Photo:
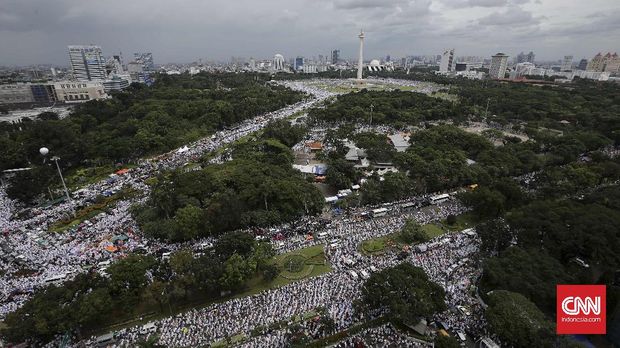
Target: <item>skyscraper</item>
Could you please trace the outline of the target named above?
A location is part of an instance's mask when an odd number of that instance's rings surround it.
[[[139,63],[141,63],[144,71],[146,72],[150,72],[155,70],[153,60],[152,53],[148,52],[143,52],[145,53],[134,53],[134,60]]]
[[[333,64],[337,64],[339,62],[340,58],[340,50],[336,49],[331,52],[331,63]]]
[[[491,65],[489,71],[489,77],[493,79],[497,79],[504,78],[507,66],[507,62],[509,56],[503,53],[498,53],[492,57]]]
[[[588,61],[587,59],[581,59],[577,67],[578,70],[582,70],[585,71],[587,67]]]
[[[71,69],[75,78],[80,81],[104,80],[106,77],[105,61],[103,58],[101,48],[98,46],[82,45],[73,45],[68,46]]]
[[[530,63],[534,64],[535,56],[535,55],[531,50],[526,56],[525,61]]]
[[[572,66],[573,56],[571,55],[566,55],[568,56],[564,56],[564,58],[562,62],[561,71],[570,71],[572,70]]]
[[[454,55],[454,49],[450,49],[444,51],[441,57],[440,70],[438,71],[443,72],[449,72],[454,70],[454,62],[455,64]]]
[[[600,52],[592,59],[590,61],[587,66],[587,71],[610,72],[620,72],[620,56],[616,53],[612,54],[610,52],[603,56]]]
[[[303,68],[304,64],[304,57],[299,56],[295,58],[294,65],[294,70],[299,70]]]
[[[285,64],[285,60],[283,56],[280,54],[275,54],[273,61],[273,65],[272,66],[274,71],[281,71],[285,69],[284,64]]]

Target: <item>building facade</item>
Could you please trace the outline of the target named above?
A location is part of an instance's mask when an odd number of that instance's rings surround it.
[[[272,66],[274,71],[284,71],[285,69],[285,62],[284,57],[280,54],[276,54],[274,57]]]
[[[585,71],[587,69],[588,61],[587,59],[581,59],[577,67],[578,70],[583,70]]]
[[[603,56],[600,52],[587,64],[586,70],[589,71],[602,72],[606,72],[615,73],[620,72],[620,58],[617,53],[611,54],[610,52]]]
[[[338,64],[340,60],[340,50],[336,49],[331,52],[331,63],[334,64]]]
[[[76,81],[58,81],[60,82],[37,83],[21,83],[0,85],[0,104],[22,104],[26,103],[47,104],[58,102],[74,103],[106,98],[107,94],[105,93],[103,81],[92,82]]]
[[[439,72],[447,72],[454,71],[454,66],[455,62],[454,55],[454,49],[450,49],[445,51],[444,51],[441,57],[440,68]]]
[[[90,82],[80,81],[76,82],[72,81],[62,81],[60,82],[54,82],[53,85],[57,100],[67,103],[79,103],[94,100],[103,99],[107,97],[104,88],[103,82]]]
[[[500,79],[505,77],[506,67],[507,69],[507,64],[509,56],[503,53],[498,53],[492,56],[491,65],[489,71],[489,77],[493,79]]]
[[[143,71],[148,72],[156,71],[155,70],[154,63],[152,53],[150,52],[146,52],[142,53],[134,53],[134,60],[142,65],[143,69]]]
[[[294,63],[294,70],[300,70],[303,68],[304,64],[304,57],[301,57],[299,56],[295,58]]]
[[[561,71],[572,71],[572,67],[573,57],[572,55],[566,55],[568,56],[564,56],[564,58],[562,62]]]
[[[29,103],[33,103],[34,99],[31,88],[29,83],[19,83],[13,84],[0,85],[0,104],[8,104]]]
[[[74,78],[79,81],[91,81],[104,80],[106,77],[106,63],[102,55],[101,48],[98,46],[72,45],[68,47],[70,63]]]

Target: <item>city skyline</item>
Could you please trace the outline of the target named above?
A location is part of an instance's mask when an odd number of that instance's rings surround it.
[[[357,57],[357,42],[354,38],[361,26],[368,35],[365,56],[369,59],[380,58],[388,54],[398,57],[414,54],[441,54],[445,47],[455,47],[459,55],[476,55],[488,57],[500,51],[513,56],[522,51],[535,51],[537,60],[555,61],[572,54],[576,59],[593,57],[597,52],[618,51],[617,37],[620,32],[620,22],[614,19],[620,15],[620,3],[608,0],[594,0],[586,4],[576,1],[479,0],[394,0],[381,2],[368,0],[324,0],[311,3],[307,0],[295,2],[271,0],[258,6],[246,6],[245,1],[218,5],[217,1],[206,3],[188,0],[180,4],[164,1],[151,1],[147,7],[142,1],[113,4],[84,3],[71,0],[64,0],[51,3],[40,1],[33,2],[5,1],[0,6],[0,44],[13,49],[0,51],[0,65],[56,64],[66,66],[66,46],[76,44],[92,44],[101,46],[105,56],[125,52],[152,51],[158,63],[195,61],[201,58],[223,61],[232,56],[271,58],[276,52],[288,57],[305,56],[309,57],[339,49],[344,59]]]

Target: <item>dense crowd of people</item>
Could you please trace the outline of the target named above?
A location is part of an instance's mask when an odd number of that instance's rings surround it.
[[[151,253],[165,246],[157,241],[144,241],[128,208],[134,203],[142,202],[149,193],[149,187],[144,181],[162,170],[174,169],[196,160],[202,155],[222,147],[265,126],[270,121],[287,117],[306,109],[327,98],[333,94],[296,82],[283,81],[279,84],[307,93],[311,98],[241,123],[234,128],[220,131],[213,135],[151,159],[141,161],[137,167],[85,187],[73,193],[72,199],[47,208],[28,210],[26,218],[17,218],[15,204],[6,197],[4,188],[0,188],[0,220],[3,237],[0,241],[0,247],[4,251],[0,259],[0,269],[4,270],[0,280],[0,317],[16,309],[38,288],[54,282],[60,282],[70,279],[89,266],[121,257],[139,247]],[[83,222],[68,234],[58,233],[48,233],[49,228],[58,221],[70,219],[77,209],[94,204],[98,197],[119,193],[124,188],[131,188],[140,194],[130,200],[122,200],[109,210]],[[122,234],[128,237],[121,247],[107,248],[114,237]],[[187,245],[165,245],[169,249],[174,250]]]
[[[354,310],[353,302],[360,297],[362,279],[351,276],[350,271],[376,271],[396,265],[403,261],[395,251],[375,258],[362,254],[359,250],[360,243],[365,240],[398,232],[410,217],[422,224],[444,219],[449,215],[462,213],[466,210],[456,201],[449,201],[443,204],[427,208],[403,211],[394,206],[391,215],[373,219],[361,219],[355,210],[336,217],[322,227],[325,221],[318,221],[316,233],[327,232],[329,240],[337,240],[337,246],[325,246],[325,254],[332,268],[331,272],[320,276],[291,283],[282,287],[264,291],[256,295],[235,299],[182,313],[155,322],[161,344],[168,346],[197,346],[210,344],[239,335],[246,335],[258,328],[266,328],[278,323],[323,307],[332,319],[337,332],[368,319]],[[446,288],[446,300],[452,309],[436,317],[454,329],[476,332],[471,326],[483,323],[478,312],[464,313],[456,310],[457,305],[477,309],[477,298],[471,295],[469,286],[478,276],[472,254],[476,254],[478,242],[474,234],[455,233],[433,239],[424,245],[428,246],[424,253],[411,249],[407,261],[424,269],[432,280]],[[290,233],[282,226],[271,231],[271,239],[278,235],[289,236],[281,240],[285,245],[282,252],[326,242],[318,239],[299,241],[295,233]],[[265,330],[245,343],[247,347],[256,346],[269,342],[275,346],[282,346],[287,336],[286,329]],[[141,327],[137,326],[116,332],[117,344],[121,346],[130,346],[145,336],[140,333]],[[95,344],[97,338],[93,337],[87,344]],[[297,224],[288,224],[294,229]]]
[[[0,259],[0,269],[5,270],[0,277],[0,317],[18,308],[35,290],[48,284],[50,279],[62,275],[58,282],[69,279],[89,266],[120,257],[139,248],[145,249],[147,253],[155,253],[163,248],[171,251],[192,246],[192,243],[168,244],[143,238],[129,211],[131,204],[145,200],[149,190],[144,181],[162,170],[178,168],[263,127],[271,120],[289,117],[333,95],[303,82],[278,82],[310,94],[313,98],[242,123],[233,129],[225,130],[166,154],[142,161],[136,168],[81,189],[72,200],[44,209],[32,210],[25,218],[16,218],[16,208],[0,188],[0,221],[3,235],[0,244],[5,251]],[[313,245],[326,243],[325,255],[333,270],[320,276],[299,281],[253,295],[195,309],[156,321],[158,341],[165,346],[180,347],[207,345],[240,334],[248,335],[257,328],[265,328],[322,307],[334,323],[334,330],[339,331],[368,319],[354,309],[353,302],[360,297],[361,278],[352,276],[351,271],[362,274],[362,270],[370,272],[393,266],[403,261],[400,253],[388,252],[379,257],[373,257],[360,253],[359,246],[362,241],[398,232],[409,217],[422,224],[444,219],[448,216],[463,213],[466,209],[454,199],[430,208],[422,208],[420,203],[428,199],[427,195],[387,205],[390,211],[385,217],[369,218],[361,213],[370,208],[353,209],[330,219],[319,217],[308,217],[270,229],[251,229],[252,233],[272,240],[278,252],[282,253]],[[424,244],[425,249],[409,249],[406,261],[423,268],[431,279],[444,287],[449,310],[436,317],[453,329],[476,333],[484,329],[477,298],[471,294],[471,285],[480,274],[475,259],[478,243],[475,235],[457,233],[438,237]],[[76,208],[91,205],[101,193],[115,193],[129,187],[140,193],[129,199],[118,201],[110,210],[81,223],[70,233],[49,233],[48,229],[57,221],[70,218]],[[286,345],[286,329],[265,330],[247,340],[244,345],[249,347]],[[145,337],[139,326],[115,332],[118,346],[131,346]],[[384,334],[392,329],[381,327],[367,332],[369,336]],[[120,234],[126,236],[121,244],[114,244]],[[98,339],[92,337],[84,344],[95,345]],[[315,237],[323,231],[327,237]],[[416,347],[412,341],[404,346]],[[470,311],[456,310],[464,306]],[[109,252],[112,243],[115,251]]]

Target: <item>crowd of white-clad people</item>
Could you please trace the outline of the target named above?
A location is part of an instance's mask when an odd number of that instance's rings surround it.
[[[433,345],[417,339],[400,332],[389,323],[379,326],[366,329],[341,341],[334,345],[334,348],[376,347],[381,348],[417,348],[430,347]]]
[[[327,98],[333,94],[295,82],[278,82],[290,88],[306,92],[311,98],[243,122],[231,129],[219,131],[213,135],[152,159],[144,160],[135,168],[85,187],[73,193],[71,200],[42,209],[31,209],[18,219],[15,204],[6,197],[4,188],[0,188],[0,233],[0,247],[3,251],[0,257],[0,268],[4,271],[0,279],[0,317],[18,308],[36,288],[44,286],[52,282],[61,282],[72,278],[86,267],[117,258],[140,247],[151,253],[164,247],[161,243],[143,240],[129,211],[130,204],[144,199],[150,188],[143,182],[161,170],[176,168],[230,143],[263,127],[272,120],[285,118],[304,110]],[[49,233],[48,229],[57,221],[71,218],[75,210],[93,204],[98,195],[108,196],[119,192],[124,188],[131,188],[139,192],[138,197],[128,200],[122,200],[108,212],[100,214],[72,229],[70,233]],[[113,245],[111,249],[106,249],[117,235],[126,235],[121,245]],[[175,245],[165,245],[169,249],[177,249]]]
[[[333,95],[300,82],[281,82],[288,87],[308,92],[313,98],[242,123],[233,129],[224,131],[153,159],[142,161],[139,166],[125,173],[86,187],[78,192],[72,200],[52,207],[34,211],[19,219],[15,218],[16,208],[0,188],[0,221],[3,235],[0,240],[0,246],[7,250],[0,259],[0,268],[5,271],[0,278],[0,317],[16,309],[39,287],[46,285],[49,278],[60,274],[69,279],[89,266],[118,257],[142,247],[148,253],[155,253],[163,248],[172,251],[189,244],[165,244],[143,238],[129,212],[130,205],[145,199],[149,187],[143,182],[161,170],[179,167],[210,151],[219,148],[259,129],[271,120],[291,116]],[[324,275],[296,282],[247,297],[234,299],[175,315],[155,322],[159,342],[165,346],[182,347],[205,345],[240,334],[250,336],[251,331],[321,308],[334,320],[336,330],[345,329],[365,319],[353,309],[353,301],[360,296],[361,279],[351,275],[351,271],[376,271],[403,262],[401,253],[387,253],[381,257],[368,257],[358,251],[359,244],[364,240],[397,232],[408,218],[413,218],[422,224],[462,213],[465,209],[453,199],[431,209],[416,209],[428,197],[418,197],[390,205],[391,214],[384,217],[369,219],[360,214],[362,210],[352,210],[329,220],[318,217],[309,217],[271,229],[251,230],[256,234],[273,240],[279,253],[326,242],[325,254],[333,269]],[[411,249],[405,260],[425,269],[432,280],[445,287],[450,310],[439,315],[438,319],[455,329],[476,332],[483,329],[476,298],[471,296],[470,285],[479,276],[473,255],[478,248],[475,236],[464,234],[451,234],[425,244],[426,250]],[[70,218],[75,207],[91,205],[97,195],[117,193],[124,187],[131,187],[142,193],[128,200],[121,200],[108,212],[91,218],[68,233],[48,233],[48,229],[55,221]],[[286,346],[286,329],[264,331],[246,341],[245,347]],[[131,346],[144,337],[138,326],[115,332],[118,346]],[[471,309],[468,315],[455,310],[456,306],[466,306]],[[118,235],[126,236],[120,244],[113,242]],[[414,207],[400,207],[405,202],[416,202]],[[95,337],[81,343],[96,345]],[[326,232],[326,238],[316,238],[319,232]],[[303,238],[304,234],[314,234],[315,238]]]
[[[251,296],[214,304],[204,308],[196,309],[154,322],[158,330],[159,342],[165,346],[180,347],[207,345],[235,336],[244,335],[250,338],[243,344],[248,347],[273,346],[287,346],[287,329],[263,329],[254,337],[250,333],[320,308],[325,308],[326,312],[334,321],[336,331],[343,330],[366,319],[354,310],[353,301],[360,297],[361,279],[350,275],[352,270],[360,274],[363,269],[371,273],[404,262],[400,253],[388,253],[380,257],[369,257],[360,253],[358,247],[363,240],[398,232],[408,218],[414,218],[420,223],[426,223],[464,212],[464,208],[454,200],[440,205],[421,209],[401,210],[394,204],[391,215],[373,219],[361,219],[356,211],[341,215],[326,224],[317,217],[317,232],[327,232],[329,241],[337,240],[336,245],[325,247],[325,254],[332,267],[332,271],[324,275],[296,282]],[[446,288],[446,300],[451,309],[437,316],[437,321],[441,320],[452,329],[477,332],[473,325],[482,325],[480,313],[472,311],[477,305],[477,299],[471,295],[469,286],[478,276],[473,258],[478,244],[475,234],[456,233],[436,238],[425,244],[425,251],[411,250],[405,260],[424,269],[432,280]],[[272,233],[291,237],[280,240],[287,245],[280,251],[291,250],[326,241],[317,239],[300,241],[281,227]],[[140,333],[140,326],[116,332],[118,346],[130,346],[145,336]],[[471,311],[468,315],[457,310],[457,306],[467,306]],[[94,345],[97,340],[94,336],[86,345]]]

